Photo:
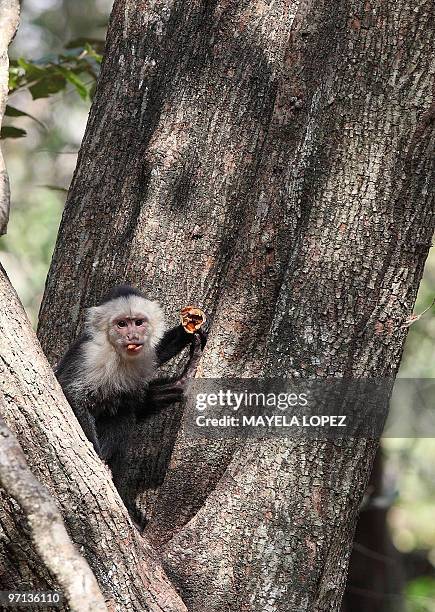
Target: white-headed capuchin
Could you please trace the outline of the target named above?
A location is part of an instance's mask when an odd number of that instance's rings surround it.
[[[186,380],[194,376],[205,340],[205,333],[187,333],[182,325],[165,332],[164,314],[158,303],[147,299],[139,290],[127,285],[120,285],[109,292],[99,305],[88,309],[85,330],[64,356],[55,371],[58,380],[85,434],[92,443],[98,455],[111,469],[115,485],[124,472],[123,464],[130,437],[138,420],[146,418],[163,407],[182,399]],[[158,367],[176,355],[190,343],[190,359],[181,377],[171,381],[167,379],[152,380]]]

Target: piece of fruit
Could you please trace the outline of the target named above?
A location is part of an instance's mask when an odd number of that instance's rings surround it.
[[[181,322],[186,332],[192,334],[196,332],[204,325],[206,321],[206,317],[205,313],[201,309],[194,306],[187,306],[181,310],[180,314]]]

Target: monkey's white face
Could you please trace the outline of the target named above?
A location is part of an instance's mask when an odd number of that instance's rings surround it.
[[[149,341],[150,327],[148,319],[145,314],[139,313],[134,316],[117,316],[113,322],[109,334],[109,339],[116,350],[124,357],[134,358],[140,355],[145,345]]]
[[[154,349],[164,334],[165,327],[163,313],[158,303],[146,299],[139,296],[133,296],[122,297],[107,301],[98,306],[88,309],[87,316],[87,327],[92,338],[102,347],[107,340],[122,359],[129,362],[138,360],[142,361],[150,358],[150,350]]]

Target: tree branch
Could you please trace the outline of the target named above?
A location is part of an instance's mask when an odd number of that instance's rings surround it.
[[[47,490],[34,476],[28,467],[24,454],[17,440],[0,415],[0,483],[7,493],[19,504],[29,523],[33,543],[47,569],[53,574],[61,586],[70,608],[74,612],[90,612],[107,610],[104,600],[95,578],[89,566],[73,545],[66,530],[60,513],[53,499]]]

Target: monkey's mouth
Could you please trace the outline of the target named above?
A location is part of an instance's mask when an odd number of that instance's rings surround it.
[[[128,354],[135,354],[139,353],[142,349],[143,347],[143,343],[130,343],[125,346],[125,347]]]

